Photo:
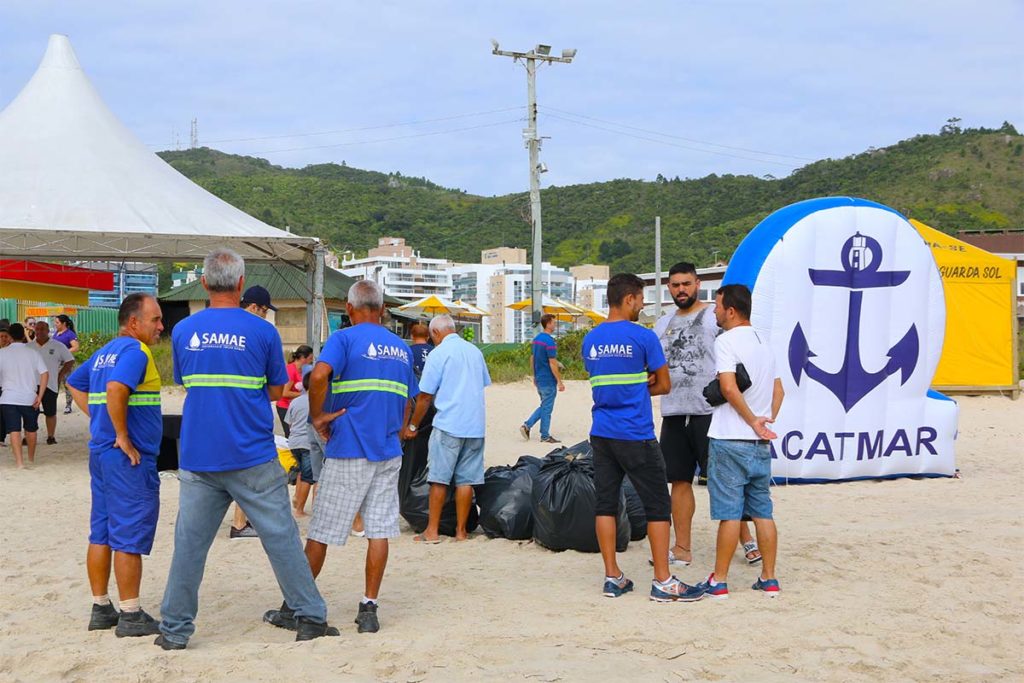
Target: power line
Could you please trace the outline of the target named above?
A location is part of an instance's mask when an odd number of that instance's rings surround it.
[[[550,112],[554,112],[579,118],[586,119],[619,127],[655,135],[708,146],[769,156],[812,162],[817,160],[794,155],[770,152],[709,142],[661,132],[607,120],[554,108],[541,104],[542,109]]]
[[[248,154],[269,154],[309,150],[322,149],[380,143],[439,135],[480,129],[522,122],[522,118],[507,120],[472,126],[399,136],[366,140],[354,141],[321,145],[299,147],[251,152]]]
[[[794,164],[766,159],[762,159],[695,147],[635,134],[564,117],[555,114],[547,113],[549,117],[578,125],[614,133],[624,136],[688,150],[740,159],[792,168]]]
[[[409,126],[440,122],[519,110],[524,110],[525,106],[517,106],[477,112],[465,113],[442,117],[376,125],[332,130],[261,136],[204,140],[204,143],[212,144],[230,142],[245,142],[317,136],[349,133],[397,127]]]

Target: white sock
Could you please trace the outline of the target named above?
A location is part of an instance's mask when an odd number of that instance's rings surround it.
[[[709,576],[709,585],[714,586],[718,584],[719,582],[715,579],[713,574]]]
[[[655,579],[656,583],[660,585],[661,586],[667,586],[671,584],[675,578],[674,576],[670,576],[667,580],[663,581],[662,581]]]
[[[141,607],[140,604],[140,600],[138,597],[133,599],[124,599],[120,600],[120,605],[121,611],[131,613],[140,611]]]
[[[364,595],[361,601],[362,604],[376,604],[378,599],[374,598],[369,598]]]
[[[105,594],[101,596],[93,596],[93,603],[100,606],[106,606],[112,604],[108,594]]]
[[[608,576],[606,576],[606,580],[611,581],[618,583],[621,583],[624,579],[624,573],[620,573],[620,575],[616,577]]]

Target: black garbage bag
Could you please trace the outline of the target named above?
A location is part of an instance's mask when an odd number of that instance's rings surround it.
[[[569,447],[561,446],[549,452],[541,461],[545,463],[563,460],[568,457],[572,459],[584,459],[593,457],[593,451],[592,447],[588,441],[583,441]]]
[[[647,520],[645,510],[642,502],[631,481],[627,475],[623,480],[622,491],[625,501],[626,512],[631,529],[630,536],[630,541],[639,541],[644,539],[647,534]]]
[[[480,526],[489,537],[497,537],[515,540],[523,540],[532,538],[533,529],[532,508],[532,497],[533,478],[540,468],[536,464],[522,459],[514,466],[498,466],[489,468],[485,474],[485,484],[476,488],[476,500],[480,509]]]
[[[534,477],[544,463],[544,459],[533,456],[525,455],[518,459],[514,466],[517,469],[528,469]]]
[[[541,545],[552,550],[572,549],[584,552],[599,552],[595,528],[596,493],[593,477],[593,462],[591,458],[569,458],[553,459],[546,462],[534,479],[532,494],[532,505],[534,524],[534,539]],[[617,541],[616,546],[619,552],[626,550],[630,536],[630,528],[624,501],[620,492]]]
[[[416,533],[420,533],[427,527],[429,511],[429,493],[430,485],[427,479],[428,442],[432,427],[428,425],[417,433],[416,438],[404,444],[403,460],[399,478],[400,514]],[[454,536],[456,528],[456,512],[454,498],[454,487],[449,487],[447,500],[442,510],[439,532],[443,535]],[[478,527],[478,512],[475,500],[471,506],[467,524],[467,531],[472,532]]]
[[[404,495],[400,495],[400,514],[416,533],[420,533],[427,527],[429,510],[429,495],[430,485],[427,479],[427,469],[425,468],[413,476]],[[456,529],[456,508],[454,498],[454,487],[449,487],[446,501],[442,511],[439,529],[440,535],[454,536]],[[471,506],[467,522],[467,532],[473,532],[479,525],[479,515],[475,499]]]

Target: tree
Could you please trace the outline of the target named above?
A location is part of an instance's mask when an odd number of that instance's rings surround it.
[[[950,117],[945,124],[940,130],[940,135],[959,135],[963,130],[958,126],[962,119],[958,117]]]

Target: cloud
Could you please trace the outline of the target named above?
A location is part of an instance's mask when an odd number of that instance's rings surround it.
[[[142,140],[163,149],[172,143],[172,128],[186,141],[190,119],[199,119],[200,141],[296,134],[426,120],[525,105],[526,85],[522,67],[490,54],[490,37],[513,49],[527,49],[539,41],[580,50],[574,64],[541,68],[537,85],[546,165],[544,183],[561,185],[619,177],[698,176],[714,173],[784,174],[805,162],[663,138],[657,143],[628,136],[659,137],[582,118],[573,123],[555,118],[559,110],[710,143],[810,158],[839,157],[939,128],[948,116],[960,116],[968,126],[997,126],[1005,119],[1024,125],[1024,49],[1017,33],[1024,22],[1024,6],[1013,0],[991,0],[983,12],[950,0],[852,3],[832,0],[775,2],[566,2],[474,3],[198,1],[130,3],[8,2],[0,10],[0,102],[9,101],[32,74],[51,31],[69,33],[83,64],[109,105]],[[513,111],[359,132],[216,144],[227,152],[259,154],[282,166],[345,160],[349,165],[419,176],[481,194],[520,192],[528,185],[520,122],[473,128],[516,117]],[[411,137],[423,132],[474,128],[437,136]],[[404,137],[374,144],[341,144]],[[337,146],[281,152],[319,145]]]

